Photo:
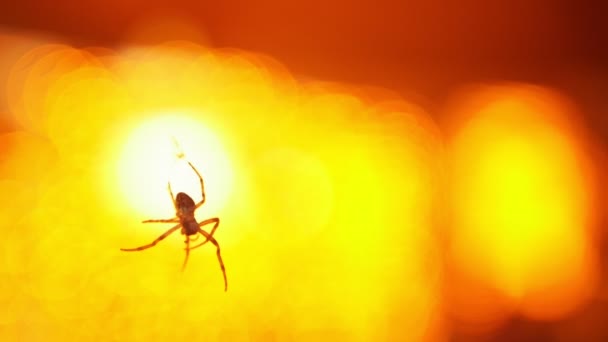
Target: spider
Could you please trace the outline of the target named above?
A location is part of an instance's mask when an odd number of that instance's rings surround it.
[[[201,187],[202,196],[202,200],[195,204],[192,198],[185,193],[181,192],[174,196],[172,191],[170,182],[168,182],[168,190],[174,205],[176,212],[176,217],[168,219],[156,219],[144,220],[143,223],[178,223],[149,244],[134,248],[121,248],[121,251],[141,251],[154,246],[181,227],[181,232],[186,238],[185,242],[186,246],[185,250],[186,254],[182,267],[182,272],[185,268],[189,257],[190,250],[200,247],[210,241],[216,246],[217,256],[223,275],[225,287],[225,291],[227,291],[227,279],[225,269],[220,252],[220,247],[213,235],[219,224],[220,220],[216,217],[197,222],[194,216],[194,212],[205,203],[206,198],[205,194],[203,178],[196,168],[188,161],[189,165],[199,178]],[[198,232],[205,237],[205,241],[198,244],[190,248],[190,241],[195,241],[198,237]],[[208,233],[200,227],[213,223],[212,230]],[[191,239],[192,234],[196,236]]]

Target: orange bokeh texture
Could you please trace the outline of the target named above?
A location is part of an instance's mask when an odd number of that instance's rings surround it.
[[[481,329],[493,328],[517,312],[532,320],[552,320],[561,319],[581,308],[592,296],[597,286],[599,271],[594,214],[595,189],[593,168],[581,129],[572,119],[577,116],[574,107],[559,94],[539,87],[517,84],[498,86],[481,86],[469,89],[456,100],[451,108],[453,114],[450,140],[452,233],[449,260],[455,285],[450,294],[454,302],[453,311],[464,327],[477,325]]]
[[[575,105],[551,89],[521,84],[470,87],[458,94],[445,112],[445,123],[440,130],[423,108],[387,90],[298,79],[271,57],[238,50],[214,49],[184,40],[148,45],[146,29],[131,32],[138,42],[117,49],[75,47],[24,35],[0,35],[0,84],[6,91],[0,99],[0,199],[1,252],[0,331],[1,340],[208,340],[212,341],[335,340],[447,341],[452,328],[469,333],[490,333],[516,315],[538,321],[556,321],[577,312],[594,296],[599,280],[596,219],[595,166],[588,153],[588,135],[577,122]],[[216,234],[227,269],[229,289],[225,294],[213,247],[193,250],[186,272],[180,273],[184,243],[177,233],[150,250],[125,254],[118,249],[147,244],[170,227],[141,224],[143,219],[171,217],[174,213],[166,187],[168,182],[199,200],[198,180],[176,155],[178,149],[201,170],[207,185],[207,203],[197,214],[198,219],[219,216],[222,222]],[[185,26],[178,27],[204,43],[206,38]]]

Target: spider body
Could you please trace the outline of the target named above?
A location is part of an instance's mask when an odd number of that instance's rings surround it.
[[[175,200],[177,207],[176,216],[179,218],[193,216],[196,208],[196,205],[191,197],[185,193],[181,192],[177,194]]]
[[[170,223],[178,223],[149,244],[135,248],[126,249],[122,248],[121,251],[140,251],[152,247],[181,227],[181,234],[185,235],[186,249],[185,247],[186,256],[182,267],[182,271],[184,270],[188,260],[190,250],[201,246],[208,242],[210,242],[216,246],[217,256],[223,275],[225,286],[225,292],[227,289],[227,279],[224,265],[221,257],[219,244],[213,236],[219,224],[219,218],[210,218],[199,222],[195,219],[194,212],[205,203],[205,194],[203,178],[195,167],[189,161],[188,164],[197,175],[200,181],[202,196],[202,200],[197,203],[186,193],[180,192],[174,196],[169,182],[168,188],[176,213],[176,217],[169,219],[155,219],[142,221],[145,223],[157,222]],[[190,247],[190,241],[195,241],[198,237],[199,233],[205,237],[204,241],[193,247]],[[213,223],[213,227],[209,233],[208,233],[200,227]]]
[[[180,191],[177,195],[175,200],[177,205],[176,215],[182,227],[181,232],[184,235],[190,236],[191,235],[195,235],[199,233],[199,224],[194,217],[194,213],[196,206],[192,198],[186,194]]]

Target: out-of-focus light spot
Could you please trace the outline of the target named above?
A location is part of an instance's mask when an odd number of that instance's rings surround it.
[[[231,192],[233,168],[230,164],[228,155],[217,135],[199,119],[200,114],[187,113],[187,111],[176,111],[172,113],[156,113],[133,129],[124,139],[122,151],[118,158],[117,167],[108,181],[116,182],[111,192],[120,193],[126,205],[142,215],[163,216],[171,217],[175,213],[167,185],[170,181],[174,196],[179,192],[185,192],[197,202],[201,200],[201,191],[198,177],[188,165],[187,161],[191,162],[201,174],[205,181],[206,203],[205,208],[212,212],[216,211],[223,206]]]
[[[45,178],[43,170],[49,170],[57,160],[57,153],[53,146],[49,145],[49,140],[27,132],[21,131],[16,131],[0,135],[0,179],[9,179],[23,181],[34,181],[36,184]]]
[[[9,106],[6,88],[11,70],[14,64],[27,52],[46,43],[46,38],[42,36],[23,36],[9,32],[3,32],[0,27],[0,131],[11,130],[17,129],[15,119],[9,115]]]
[[[452,200],[454,225],[451,258],[459,275],[495,294],[493,299],[486,297],[487,304],[479,307],[469,305],[455,306],[456,315],[470,323],[499,321],[515,309],[534,319],[553,319],[565,316],[581,306],[591,295],[597,279],[596,260],[592,237],[593,193],[590,164],[576,139],[576,133],[566,123],[570,108],[561,98],[546,90],[514,86],[490,88],[469,94],[460,104],[456,113],[462,124],[457,126],[451,140],[453,176]],[[452,296],[478,302],[479,293],[455,287]]]
[[[41,134],[45,132],[46,118],[44,114],[47,107],[47,97],[39,94],[45,94],[50,86],[65,74],[81,66],[87,65],[93,62],[94,57],[83,51],[63,45],[48,44],[34,49],[22,57],[11,70],[7,86],[10,108],[17,122],[23,127]]]
[[[281,233],[293,236],[309,236],[318,234],[320,229],[324,228],[330,218],[334,203],[334,197],[331,179],[324,165],[319,159],[292,149],[277,149],[269,151],[260,158],[257,167],[258,178],[256,183],[258,188],[274,188],[275,191],[268,193],[261,193],[258,200],[273,216],[277,223],[291,228]]]

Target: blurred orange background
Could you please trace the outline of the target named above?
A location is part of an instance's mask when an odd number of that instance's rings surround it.
[[[608,336],[605,230],[607,220],[605,200],[607,124],[603,94],[607,86],[605,52],[594,34],[600,19],[591,9],[539,1],[512,3],[367,3],[286,5],[278,2],[203,4],[146,2],[78,4],[25,1],[0,12],[0,124],[1,246],[0,340],[121,340],[300,341],[304,340],[469,341],[604,341]],[[174,213],[166,184],[200,199],[198,179],[177,155],[174,140],[205,177],[207,200],[196,218],[221,217],[217,235],[227,269],[229,288],[226,294],[212,246],[194,250],[185,273],[180,273],[184,242],[176,233],[149,250],[125,254],[118,249],[148,244],[171,226],[139,223],[146,218],[170,218]]]

